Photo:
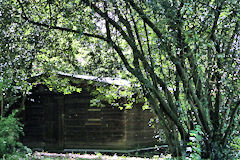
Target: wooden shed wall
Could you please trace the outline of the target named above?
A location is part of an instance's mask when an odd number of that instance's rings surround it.
[[[154,138],[154,130],[148,126],[148,121],[153,114],[148,110],[142,111],[141,106],[137,106],[130,110],[120,110],[117,108],[108,105],[102,108],[96,107],[90,107],[91,94],[83,87],[83,92],[68,95],[64,95],[57,93],[49,92],[47,88],[43,88],[42,86],[38,86],[28,98],[26,105],[25,128],[24,126],[25,136],[22,141],[31,148],[40,148],[48,150],[79,149],[104,149],[121,150],[134,149],[153,146],[157,143]]]
[[[130,149],[135,148],[135,149],[153,146],[157,145],[155,137],[154,129],[150,127],[148,122],[150,121],[150,118],[153,118],[153,113],[149,110],[142,110],[141,106],[138,105],[134,107],[130,110],[125,110],[126,122],[126,128],[127,144]]]

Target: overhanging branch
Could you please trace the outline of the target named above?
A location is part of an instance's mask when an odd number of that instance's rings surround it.
[[[101,35],[86,33],[79,31],[81,30],[76,30],[68,28],[57,26],[50,25],[45,23],[38,22],[30,19],[25,13],[24,7],[23,6],[21,2],[19,1],[21,0],[17,0],[20,6],[22,11],[22,15],[21,15],[23,19],[32,24],[37,26],[44,27],[49,29],[53,29],[63,31],[74,33],[90,37],[95,38],[102,39],[100,40],[105,40],[105,38]]]

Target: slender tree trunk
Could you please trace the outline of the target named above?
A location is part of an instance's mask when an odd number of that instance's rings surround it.
[[[2,89],[0,93],[1,99],[1,117],[3,117],[4,108],[3,99],[3,94]]]

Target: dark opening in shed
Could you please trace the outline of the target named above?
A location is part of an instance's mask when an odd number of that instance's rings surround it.
[[[153,113],[148,110],[142,110],[142,106],[139,104],[134,104],[133,108],[129,110],[125,109],[121,110],[118,108],[105,103],[105,107],[94,107],[90,106],[90,101],[93,97],[89,91],[95,89],[87,81],[92,80],[98,83],[108,83],[115,84],[109,77],[108,81],[101,79],[95,79],[92,77],[88,77],[74,76],[67,74],[62,75],[70,78],[71,79],[81,79],[77,85],[81,87],[82,89],[81,93],[74,93],[65,95],[58,92],[51,91],[45,86],[41,84],[34,86],[25,103],[26,108],[25,112],[24,129],[25,135],[23,138],[23,143],[32,148],[37,148],[47,150],[72,151],[77,149],[90,150],[94,149],[99,150],[130,150],[150,147],[154,147],[157,143],[155,137],[154,129],[148,126],[149,119],[153,117]],[[117,80],[116,84],[120,82],[121,81]],[[122,83],[126,83],[126,81],[122,81]]]

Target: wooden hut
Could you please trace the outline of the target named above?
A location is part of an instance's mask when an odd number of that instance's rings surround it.
[[[36,148],[50,151],[52,150],[65,151],[98,150],[127,151],[151,147],[154,147],[157,143],[156,139],[154,139],[154,129],[149,127],[148,123],[153,114],[150,110],[142,110],[142,106],[135,103],[133,109],[128,110],[126,109],[121,110],[108,104],[104,107],[90,107],[90,100],[93,98],[89,91],[89,88],[94,89],[88,82],[90,80],[100,83],[119,85],[119,80],[115,81],[109,78],[107,79],[99,79],[87,76],[75,76],[67,74],[61,74],[75,80],[80,80],[77,85],[81,87],[82,89],[81,93],[74,93],[66,95],[57,92],[51,91],[45,86],[41,84],[36,85],[28,96],[25,104],[26,108],[25,112],[24,129],[25,135],[23,138],[23,143],[31,148]],[[126,81],[122,81],[124,85],[126,85]]]

